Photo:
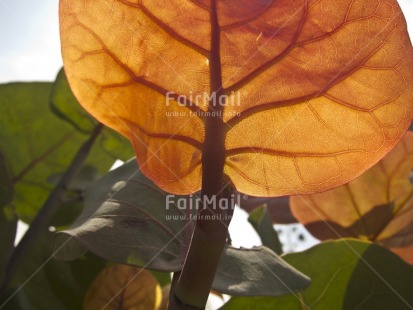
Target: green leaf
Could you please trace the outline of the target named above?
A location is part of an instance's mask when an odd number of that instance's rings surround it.
[[[67,228],[71,224],[72,224],[81,213],[83,209],[83,202],[84,198],[82,193],[93,181],[97,180],[100,175],[99,171],[93,166],[85,165],[82,168],[72,181],[68,187],[63,200],[59,208],[58,212],[55,213],[49,224],[51,226],[59,227],[61,229]],[[49,177],[48,181],[56,186],[63,174],[56,174]]]
[[[276,296],[298,292],[304,290],[310,283],[309,278],[288,264],[271,250],[265,247],[258,247],[251,249],[238,249],[230,247],[226,247],[222,255],[215,279],[212,287],[218,292],[235,296]]]
[[[55,186],[47,180],[51,175],[62,174],[71,162],[80,145],[85,141],[88,137],[75,129],[69,124],[62,121],[51,112],[49,105],[49,100],[52,83],[14,83],[0,85],[0,148],[4,153],[15,192],[13,203],[20,218],[26,222],[30,222]],[[132,148],[108,129],[108,134],[99,138],[87,159],[86,164],[98,170],[100,174],[105,173],[119,156],[124,156],[128,153],[132,154]]]
[[[96,168],[92,166],[86,165],[87,166],[83,166],[79,172],[74,178],[70,185],[69,185],[68,189],[76,191],[82,191],[86,189],[93,181],[97,180],[100,176],[99,172]],[[54,185],[57,185],[59,181],[62,176],[62,174],[54,174],[50,176],[49,175],[48,181]]]
[[[267,206],[268,211],[273,224],[287,224],[298,223],[291,211],[290,206],[289,200],[289,196],[277,197],[260,197],[246,196],[245,199],[239,200],[240,207],[249,213],[250,213],[255,209],[263,205]]]
[[[15,198],[13,202],[20,217],[24,221],[29,222],[46,199],[53,186],[47,182],[48,176],[54,173],[63,172],[70,162],[76,150],[85,137],[77,132],[54,116],[49,110],[48,101],[51,87],[51,83],[17,83],[13,84],[0,85],[0,146],[4,151],[9,163],[13,182],[15,186]]]
[[[171,203],[166,204],[168,194],[158,188],[140,172],[135,159],[132,159],[119,168],[109,172],[90,187],[85,193],[85,208],[80,216],[69,229],[58,233],[54,239],[54,248],[57,249],[62,246],[61,250],[56,253],[56,257],[63,259],[74,259],[80,256],[88,250],[99,256],[112,261],[140,266],[161,271],[174,272],[180,270],[184,254],[183,250],[188,245],[192,231],[192,223],[186,220],[185,212],[178,207],[177,202],[187,200],[187,196],[169,196]]]
[[[88,251],[109,260],[160,271],[175,272],[181,269],[192,232],[193,224],[183,209],[188,202],[195,204],[194,197],[169,195],[158,188],[139,171],[136,160],[132,159],[117,169],[110,172],[96,182],[85,192],[85,207],[81,215],[68,230],[57,233],[53,243],[57,258],[70,260],[78,257]],[[227,248],[224,252],[213,288],[221,292],[237,295],[277,295],[289,292],[281,282],[287,283],[295,291],[303,289],[308,283],[308,278],[290,267],[269,249],[263,247],[251,250]],[[193,208],[189,214],[194,214],[197,208]],[[174,202],[169,204],[165,201]]]
[[[9,301],[9,303],[16,303],[20,300],[23,300],[30,305],[29,309],[56,310],[65,310],[67,309],[63,302],[53,293],[53,288],[49,281],[45,272],[45,267],[50,261],[51,254],[49,244],[52,233],[44,232],[38,239],[35,246],[29,250],[21,264],[12,282],[12,291],[16,294]]]
[[[171,277],[171,273],[166,272],[152,271],[151,272],[152,274],[156,279],[162,288],[167,286],[171,284],[172,281]]]
[[[50,99],[50,107],[52,111],[57,116],[73,125],[76,129],[83,133],[91,133],[96,125],[97,125],[97,121],[91,117],[89,113],[84,110],[78,102],[71,90],[68,82],[63,67],[59,72],[54,83],[52,87]]]
[[[59,298],[66,307],[66,309],[78,310],[82,308],[84,298],[95,277],[107,266],[103,260],[93,255],[88,254],[72,262],[65,262],[52,259],[45,267],[45,274],[55,296]]]
[[[247,298],[232,298],[221,310],[240,309],[248,310],[257,309],[309,309],[313,310],[336,309],[350,310],[355,309],[372,309],[376,310],[399,309],[411,309],[413,304],[413,295],[411,291],[413,284],[413,269],[396,255],[384,248],[374,244],[348,239],[322,243],[304,252],[290,254],[283,256],[286,261],[311,278],[313,283],[302,293],[274,298],[267,297]]]
[[[84,198],[82,193],[91,183],[99,178],[100,174],[96,168],[92,166],[87,165],[82,167],[82,168],[72,181],[68,187],[62,202],[57,213],[55,213],[49,224],[56,227],[63,229],[68,227],[68,225],[72,224],[81,213],[83,209],[83,202]],[[56,174],[49,177],[48,181],[56,186],[63,174]]]
[[[81,213],[83,209],[83,198],[80,193],[72,192],[66,193],[66,197],[69,195],[70,198],[65,198],[67,199],[62,202],[57,213],[55,213],[49,223],[49,225],[59,229],[66,229],[70,225],[78,218]]]
[[[250,214],[248,220],[257,232],[261,239],[263,245],[271,249],[278,254],[282,254],[282,245],[278,237],[277,233],[274,229],[272,223],[267,207],[264,205],[253,210]]]
[[[90,133],[97,124],[97,121],[86,112],[79,103],[72,92],[63,69],[61,68],[52,87],[50,99],[50,107],[53,113],[54,113],[63,120],[68,122],[70,124],[77,130],[83,133]],[[104,151],[107,155],[112,156],[114,160],[119,159],[125,161],[135,155],[128,140],[112,130],[108,128],[105,128],[102,133],[100,143],[101,151]]]
[[[112,158],[114,160],[121,159],[119,160],[125,161],[129,159],[135,155],[134,151],[129,141],[125,138],[116,132],[109,128],[104,128],[104,129],[98,142],[99,150],[95,154],[100,156],[105,155]]]
[[[52,259],[52,253],[50,249],[50,242],[53,234],[49,232],[44,232],[38,239],[35,246],[29,251],[17,272],[12,282],[13,286],[8,295],[16,294],[8,301],[7,306],[24,302],[30,306],[26,307],[18,307],[13,309],[69,310],[77,310],[82,308],[83,300],[89,287],[98,273],[107,265],[102,259],[92,255],[87,255],[73,262],[65,262]]]

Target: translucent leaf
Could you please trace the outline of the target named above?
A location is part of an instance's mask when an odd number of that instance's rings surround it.
[[[410,181],[410,174],[413,167],[413,132],[409,131],[395,148],[377,164],[356,179],[342,186],[326,192],[309,195],[295,196],[291,198],[291,205],[294,214],[315,237],[324,240],[334,238],[351,237],[374,241],[392,249],[408,262],[413,263],[413,187]]]
[[[167,192],[185,194],[196,192],[201,188],[201,153],[223,154],[224,170],[239,191],[254,196],[276,196],[323,191],[343,184],[359,175],[378,161],[399,141],[412,120],[413,82],[413,52],[401,11],[396,0],[345,1],[318,0],[282,1],[176,1],[88,0],[80,2],[61,0],[60,5],[60,25],[63,56],[67,77],[78,100],[98,120],[126,136],[134,146],[138,161],[144,174]],[[216,91],[221,95],[213,100]]]
[[[132,309],[137,310],[157,310],[161,303],[162,297],[162,292],[160,286],[150,272],[139,268],[123,265],[113,265],[105,269],[97,276],[89,289],[84,302],[84,309],[93,310],[99,310],[103,309],[112,310],[128,310]]]

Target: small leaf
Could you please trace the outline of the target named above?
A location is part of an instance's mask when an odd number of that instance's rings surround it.
[[[162,297],[162,291],[156,279],[152,276],[150,272],[146,270],[124,265],[113,265],[105,269],[97,276],[89,289],[84,301],[84,309],[91,310],[99,310],[103,309],[112,310],[128,310],[132,309],[137,310],[157,310],[161,303]]]
[[[311,285],[301,293],[273,298],[267,297],[245,298],[240,297],[232,299],[220,309],[224,310],[241,309],[245,310],[296,309],[312,309],[316,310],[333,309],[341,309],[345,310],[360,309],[386,310],[391,309],[411,309],[413,302],[413,296],[411,292],[413,285],[413,269],[396,255],[384,248],[374,244],[353,240],[340,240],[320,244],[306,251],[299,253],[288,254],[283,257],[287,262],[311,278]]]
[[[305,289],[310,283],[309,278],[288,264],[271,250],[265,247],[259,247],[251,249],[238,249],[230,247],[226,247],[222,256],[212,288],[221,293],[236,296],[277,296],[299,292]]]
[[[164,287],[171,284],[172,280],[171,277],[171,273],[167,272],[165,272],[151,271],[152,274],[156,279],[162,288],[163,287]]]
[[[373,241],[388,247],[398,254],[408,262],[413,264],[413,187],[409,179],[413,165],[413,132],[408,131],[401,142],[385,157],[381,161],[359,177],[345,185],[326,192],[303,196],[291,196],[291,204],[293,213],[315,237],[324,240],[333,238],[350,237]]]
[[[297,219],[293,215],[290,208],[289,201],[289,197],[286,196],[282,197],[255,197],[249,196],[240,200],[240,207],[249,213],[250,213],[255,209],[263,205],[266,205],[271,219],[274,224],[288,224],[297,223]]]
[[[257,232],[261,239],[263,245],[269,248],[278,254],[282,254],[282,245],[279,239],[276,231],[274,230],[267,207],[265,205],[257,208],[250,213],[248,220]]]

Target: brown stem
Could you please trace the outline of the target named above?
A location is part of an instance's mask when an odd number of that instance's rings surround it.
[[[228,196],[224,195],[223,174],[225,159],[225,128],[222,116],[224,106],[220,104],[225,92],[222,86],[220,51],[220,31],[217,12],[216,0],[212,0],[211,5],[211,51],[210,55],[211,85],[211,96],[205,123],[205,137],[202,153],[202,185],[201,198],[203,202],[203,208],[199,211],[195,229],[191,241],[188,253],[182,270],[176,283],[171,291],[171,301],[167,309],[191,309],[187,306],[204,309],[206,304],[223,249],[225,245],[228,232],[227,210],[218,207],[222,200],[228,200]],[[228,202],[221,205],[230,206]]]
[[[36,216],[30,224],[29,228],[21,240],[16,247],[8,263],[7,269],[0,291],[2,291],[7,288],[17,269],[28,252],[35,243],[35,242],[38,237],[45,229],[61,203],[64,197],[66,191],[71,182],[79,171],[90,152],[92,147],[103,128],[103,125],[99,124],[95,128],[88,140],[81,146],[70,165],[56,186],[50,194],[48,198]]]

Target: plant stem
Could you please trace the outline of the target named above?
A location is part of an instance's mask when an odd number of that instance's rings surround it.
[[[186,259],[178,280],[171,290],[171,300],[168,309],[204,309],[206,304],[223,249],[227,240],[229,220],[221,220],[228,215],[225,210],[219,208],[221,200],[227,200],[223,205],[229,206],[228,196],[223,193],[223,173],[225,161],[225,125],[222,118],[223,106],[221,100],[225,92],[222,86],[222,81],[220,51],[220,29],[218,20],[216,0],[211,0],[211,51],[209,60],[211,79],[211,97],[205,123],[205,138],[202,153],[202,183],[201,198],[203,202],[203,208],[199,211],[196,225]]]
[[[168,309],[172,309],[189,310],[198,310],[200,309],[192,306],[185,305],[177,298],[175,294],[171,293],[174,292],[175,291],[176,283],[177,285],[180,276],[180,272],[175,272],[173,276],[173,277],[170,290],[171,294],[170,294],[169,298]]]
[[[23,237],[14,250],[9,260],[6,273],[0,289],[0,293],[7,288],[21,262],[33,245],[40,234],[46,229],[48,224],[63,200],[66,190],[82,166],[90,152],[96,140],[103,128],[103,124],[98,124],[94,129],[87,141],[80,147],[73,160],[56,186],[50,194],[44,204],[31,223]]]

